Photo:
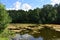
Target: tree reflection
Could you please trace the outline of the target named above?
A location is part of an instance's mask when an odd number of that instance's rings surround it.
[[[40,33],[33,34],[34,37],[39,37],[39,36],[43,37],[44,40],[53,40],[55,38],[60,38],[60,32],[55,30],[52,28],[45,26],[43,26],[45,27],[39,30]]]

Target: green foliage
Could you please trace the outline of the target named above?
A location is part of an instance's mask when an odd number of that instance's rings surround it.
[[[38,10],[38,9],[30,10],[28,11],[28,17],[31,23],[38,23],[39,22],[39,12],[40,12],[39,10],[41,9]],[[38,11],[39,11],[39,12]]]
[[[0,36],[0,40],[9,40],[9,39],[5,37],[6,38],[1,38]]]
[[[9,15],[5,9],[5,6],[2,4],[0,4],[0,33],[6,28],[9,23],[10,22],[11,22]]]
[[[54,8],[52,5],[44,5],[41,12],[43,16],[42,15],[43,19],[41,19],[45,22],[43,23],[51,23],[56,20],[57,14],[57,10],[55,9]]]
[[[2,37],[7,37],[7,38],[11,36],[14,36],[15,34],[16,33],[12,31],[7,29],[7,28],[0,34],[0,37],[4,38]]]
[[[6,10],[10,13],[9,14],[12,18],[12,23],[60,23],[60,4],[56,4],[53,6],[49,4],[45,5],[43,5],[43,8],[37,8],[33,10],[31,10],[31,9],[27,11],[21,10],[16,10],[18,11],[14,10]]]

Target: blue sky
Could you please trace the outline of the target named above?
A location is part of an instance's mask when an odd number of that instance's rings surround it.
[[[37,7],[41,8],[42,6],[48,4],[52,4],[53,5],[57,3],[58,5],[60,2],[60,0],[0,0],[0,2],[4,4],[5,6],[6,4],[6,9],[9,10],[9,9],[12,10],[16,10],[21,9],[26,10],[33,9]]]

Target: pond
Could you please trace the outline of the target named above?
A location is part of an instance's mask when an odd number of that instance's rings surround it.
[[[52,28],[45,27],[41,29],[36,32],[31,31],[27,32],[27,33],[22,31],[21,33],[17,33],[13,38],[10,39],[13,40],[60,40],[60,32],[55,30]]]

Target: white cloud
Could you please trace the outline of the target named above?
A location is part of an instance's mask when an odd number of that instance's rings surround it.
[[[21,7],[21,2],[17,1],[16,2],[12,4],[10,8],[7,8],[7,10],[19,10]]]
[[[55,4],[59,4],[60,2],[60,0],[51,0],[51,4],[54,5]]]
[[[13,8],[6,8],[6,10],[16,10]]]
[[[32,8],[31,5],[30,5],[26,3],[25,2],[22,6],[22,9],[26,11],[27,11]]]
[[[27,4],[29,3],[24,3],[22,4],[21,2],[17,1],[16,2],[12,4],[10,8],[7,8],[7,10],[17,10],[21,9],[27,11],[30,9],[31,9],[31,5]]]
[[[13,4],[15,9],[15,10],[19,10],[21,6],[21,2],[17,1],[17,2]]]

